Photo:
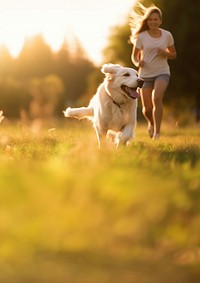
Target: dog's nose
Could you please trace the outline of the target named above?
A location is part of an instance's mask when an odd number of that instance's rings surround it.
[[[141,88],[142,88],[143,84],[144,84],[144,80],[140,78],[137,79],[138,87]]]

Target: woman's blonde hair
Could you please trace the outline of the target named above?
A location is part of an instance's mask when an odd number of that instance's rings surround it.
[[[134,7],[138,9],[138,12],[134,11],[133,9],[131,10],[130,19],[130,26],[131,32],[130,41],[133,43],[137,37],[139,33],[140,33],[148,29],[147,20],[151,14],[155,12],[159,14],[160,19],[162,20],[162,13],[160,9],[156,6],[153,4],[149,7],[148,8],[144,7],[141,3],[137,2],[136,6]]]

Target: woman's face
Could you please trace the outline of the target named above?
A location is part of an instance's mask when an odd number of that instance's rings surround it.
[[[162,22],[160,16],[157,12],[152,12],[154,13],[151,13],[147,20],[147,24],[150,30],[151,29],[155,29],[159,28]]]

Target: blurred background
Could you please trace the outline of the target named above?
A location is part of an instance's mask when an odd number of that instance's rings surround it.
[[[129,16],[131,8],[135,6],[135,1],[111,1],[110,5],[104,2],[100,4],[96,1],[88,1],[82,6],[82,1],[77,1],[72,5],[71,1],[61,1],[55,4],[51,1],[17,1],[14,6],[1,0],[0,66],[0,106],[8,120],[19,119],[25,124],[35,119],[57,119],[62,117],[62,110],[69,106],[86,105],[103,79],[100,69],[103,63],[119,63],[125,66],[134,67],[130,60],[132,47],[129,41],[130,32],[129,25]],[[171,31],[174,37],[178,56],[176,60],[169,62],[171,68],[172,78],[165,97],[165,117],[172,123],[184,124],[199,122],[200,116],[200,82],[199,78],[200,72],[198,58],[200,51],[200,43],[199,39],[200,29],[199,19],[200,9],[200,1],[193,5],[188,5],[188,1],[184,0],[169,1],[165,0],[155,0],[154,4],[158,5],[163,11],[163,23],[162,27]],[[152,1],[142,1],[147,7]]]

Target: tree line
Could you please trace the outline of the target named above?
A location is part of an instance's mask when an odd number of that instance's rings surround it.
[[[58,116],[62,115],[62,111],[67,104],[73,104],[86,92],[88,77],[96,68],[92,62],[88,59],[78,40],[72,53],[70,44],[65,41],[58,52],[53,52],[48,44],[44,40],[43,35],[37,35],[26,40],[18,58],[13,58],[5,46],[0,46],[0,109],[3,109],[5,116],[12,118],[18,118],[25,113],[33,119],[45,116]]]

